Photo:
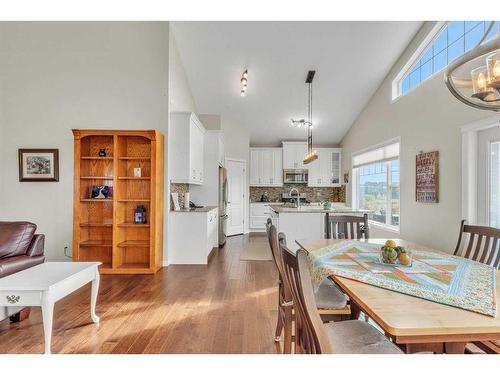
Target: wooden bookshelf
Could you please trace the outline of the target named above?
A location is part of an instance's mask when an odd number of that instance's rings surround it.
[[[74,129],[74,206],[73,255],[74,261],[99,261],[103,263],[99,272],[109,274],[142,274],[153,273],[162,267],[163,217],[164,136],[155,130],[136,131],[120,130],[92,130]],[[110,197],[103,199],[91,198],[91,191],[93,185],[106,185],[112,187]],[[134,224],[134,210],[139,204],[146,208],[147,224]],[[141,168],[141,177],[134,177],[134,168]],[[105,149],[107,155],[102,157],[98,155],[100,149]]]

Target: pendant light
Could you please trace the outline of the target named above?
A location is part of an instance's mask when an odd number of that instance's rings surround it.
[[[290,125],[298,128],[307,127],[307,134],[308,152],[305,156],[303,160],[303,164],[308,164],[312,162],[318,158],[317,151],[313,149],[313,145],[312,130],[313,126],[312,119],[312,82],[315,74],[315,70],[309,70],[305,81],[308,85],[308,116],[307,120],[303,119],[297,120],[291,119]]]
[[[308,153],[304,158],[303,163],[308,164],[319,158],[318,157],[317,150],[313,150],[313,143],[312,130],[313,126],[312,119],[312,82],[315,74],[315,70],[310,70],[306,78],[306,82],[308,85],[308,112],[307,131]]]
[[[500,32],[490,41],[483,43],[489,33],[494,25],[495,21],[491,21],[483,36],[476,46],[470,51],[466,53],[449,65],[444,74],[445,83],[452,94],[460,101],[474,108],[483,110],[500,111]]]

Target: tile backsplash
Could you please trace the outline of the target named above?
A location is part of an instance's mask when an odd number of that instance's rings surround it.
[[[173,193],[178,193],[179,203],[180,207],[184,209],[184,197],[186,192],[189,192],[189,184],[175,183],[171,183],[170,186],[170,192]],[[169,197],[170,205],[170,210],[173,210],[173,204],[171,196]]]
[[[327,201],[332,202],[345,202],[345,185],[340,187],[321,187],[323,188],[315,187],[308,187],[303,184],[286,184],[282,187],[250,187],[250,202],[256,202],[261,201],[261,196],[266,192],[271,202],[276,202],[281,201],[281,193],[288,193],[293,188],[297,188],[300,193],[305,193],[307,196],[307,200],[311,202],[323,202]]]

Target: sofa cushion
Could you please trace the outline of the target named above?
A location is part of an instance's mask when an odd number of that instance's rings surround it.
[[[0,261],[0,278],[7,276],[26,269],[35,266],[44,262],[44,256],[33,256],[21,255],[2,259]]]
[[[0,258],[3,258],[26,254],[26,253],[34,235],[36,228],[37,228],[35,224],[28,222],[0,222]]]

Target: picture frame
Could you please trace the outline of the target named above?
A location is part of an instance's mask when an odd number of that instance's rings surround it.
[[[59,182],[59,149],[18,149],[19,173],[19,182]]]
[[[439,151],[431,151],[433,152],[420,153],[416,156],[415,167],[416,175],[415,198],[416,202],[423,203],[439,203]]]

